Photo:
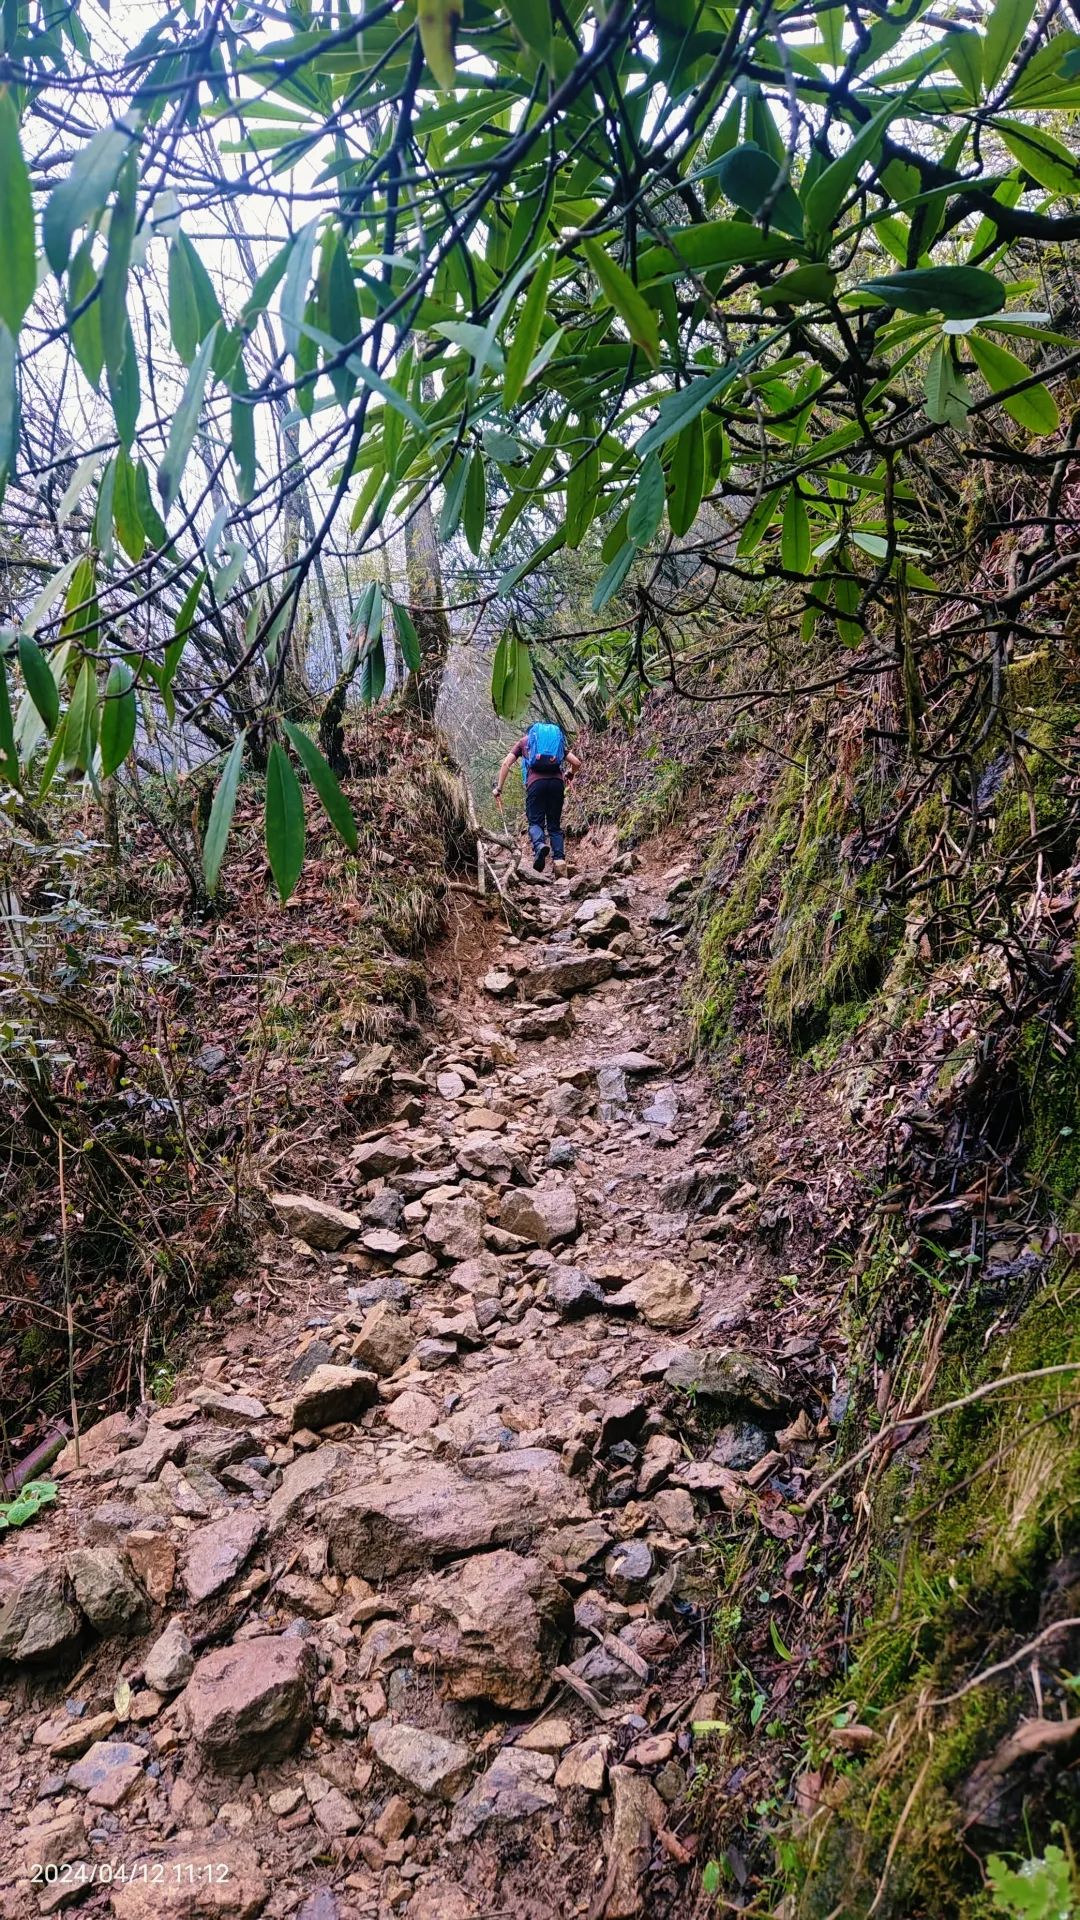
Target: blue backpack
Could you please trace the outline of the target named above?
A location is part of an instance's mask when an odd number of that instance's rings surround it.
[[[542,777],[552,778],[561,776],[563,764],[567,750],[564,734],[558,725],[550,723],[536,723],[530,727],[526,736],[523,760],[523,776],[527,783],[530,772]]]

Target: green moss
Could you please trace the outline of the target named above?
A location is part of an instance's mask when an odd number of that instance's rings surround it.
[[[856,824],[846,788],[834,774],[815,782],[806,763],[788,767],[721,903],[706,917],[701,936],[696,1021],[702,1043],[713,1051],[726,1042],[745,969],[732,949],[769,900],[773,930],[766,966],[763,1008],[767,1019],[798,1051],[807,1049],[831,1031],[835,1011],[861,1003],[880,981],[885,959],[899,932],[897,917],[882,906],[881,890],[887,873],[883,862],[854,871],[842,851],[846,835]],[[723,853],[729,850],[736,824],[747,813],[744,795],[730,806],[717,844]]]
[[[1001,1376],[1042,1372],[1040,1377],[965,1407],[939,1426],[912,1488],[913,1464],[898,1457],[874,1493],[872,1524],[879,1548],[876,1596],[856,1637],[856,1656],[841,1685],[815,1716],[818,1759],[829,1753],[828,1727],[839,1717],[869,1725],[879,1737],[865,1759],[844,1768],[844,1798],[812,1842],[796,1841],[801,1854],[798,1920],[821,1920],[840,1911],[850,1920],[973,1920],[988,1912],[977,1855],[998,1837],[969,1823],[962,1792],[974,1769],[1015,1725],[1024,1702],[1009,1678],[961,1692],[963,1680],[1032,1637],[1049,1568],[1080,1544],[1080,1422],[1073,1407],[1075,1381],[1043,1370],[1080,1362],[1080,1280],[1064,1271],[1025,1309],[1010,1332],[997,1336],[973,1372],[967,1355],[982,1352],[977,1307],[956,1323],[934,1391],[939,1401]],[[1021,1782],[1025,1832],[1036,1851],[1052,1837],[1055,1823],[1075,1817],[1075,1791],[1067,1769]],[[871,1289],[887,1284],[889,1262],[884,1258]]]

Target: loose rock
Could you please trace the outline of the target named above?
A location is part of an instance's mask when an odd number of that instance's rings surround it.
[[[148,1686],[163,1694],[169,1695],[185,1686],[194,1668],[194,1658],[190,1641],[179,1620],[173,1620],[150,1649],[144,1665],[144,1677]]]
[[[271,1196],[271,1204],[291,1234],[316,1250],[337,1251],[361,1231],[362,1222],[359,1216],[307,1195],[278,1193]]]
[[[460,1793],[471,1771],[472,1757],[468,1748],[425,1729],[407,1725],[393,1725],[387,1721],[377,1721],[368,1729],[368,1741],[380,1764],[397,1779],[427,1797],[451,1802]]]
[[[116,1549],[107,1547],[76,1548],[67,1555],[65,1564],[79,1606],[93,1627],[103,1635],[135,1634],[145,1631],[150,1621],[150,1607],[148,1597],[131,1573],[125,1555]]]
[[[577,1233],[579,1221],[576,1193],[569,1182],[547,1182],[530,1189],[512,1189],[504,1194],[500,1210],[500,1225],[529,1243],[544,1247],[571,1238]]]
[[[416,1646],[415,1665],[434,1669],[444,1694],[456,1700],[485,1699],[508,1709],[523,1710],[540,1703],[548,1689],[550,1670],[557,1663],[573,1625],[573,1608],[566,1592],[542,1562],[503,1550],[476,1556],[419,1583],[412,1595],[429,1621]]]
[[[206,1757],[222,1768],[240,1771],[286,1757],[302,1743],[311,1727],[314,1657],[306,1641],[288,1635],[260,1636],[206,1653],[200,1658],[182,1697],[194,1739]]]
[[[207,1600],[222,1590],[239,1572],[263,1536],[265,1526],[259,1517],[248,1512],[238,1511],[229,1514],[199,1530],[190,1537],[181,1578],[189,1599],[196,1603]]]
[[[329,1425],[344,1421],[356,1421],[377,1396],[377,1380],[373,1373],[337,1365],[321,1365],[315,1369],[298,1394],[292,1408],[292,1426],[294,1431],[305,1429],[316,1432]]]

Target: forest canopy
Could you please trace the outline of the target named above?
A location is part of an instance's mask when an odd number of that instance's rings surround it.
[[[514,593],[567,548],[595,556],[589,645],[605,647],[614,684],[659,651],[673,675],[703,648],[701,618],[725,576],[781,590],[811,680],[834,645],[849,676],[897,670],[913,736],[928,704],[917,640],[947,593],[923,519],[934,442],[965,444],[1033,479],[1042,529],[1007,585],[953,607],[952,644],[978,682],[992,682],[1019,622],[1071,559],[1054,537],[1065,462],[1054,382],[1080,364],[1063,244],[1080,237],[1080,173],[1071,132],[1080,97],[1080,24],[1062,1],[996,0],[993,6],[696,4],[696,0],[615,0],[609,8],[526,0],[325,6],[181,5],[162,11],[6,0],[0,13],[0,468],[3,577],[0,758],[7,783],[38,805],[58,779],[106,781],[137,752],[147,714],[195,730],[222,765],[203,855],[208,885],[216,884],[245,754],[266,768],[267,850],[283,898],[304,853],[299,764],[348,844],[355,830],[331,767],[302,724],[289,684],[303,605],[328,555],[377,555],[393,531],[435,505],[441,542],[463,545],[490,570],[483,610],[500,634],[491,687],[497,712],[516,719],[534,688],[530,647],[514,613]],[[427,641],[415,609],[371,582],[352,605],[342,674],[379,700],[391,637],[415,676]],[[701,515],[727,502],[726,530]]]

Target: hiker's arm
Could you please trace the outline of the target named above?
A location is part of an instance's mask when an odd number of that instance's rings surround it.
[[[493,792],[496,797],[501,796],[502,788],[512,769],[515,762],[520,756],[520,742],[517,742],[506,755],[500,767],[493,786]]]
[[[573,778],[582,768],[584,762],[570,749],[566,757],[567,779]]]

